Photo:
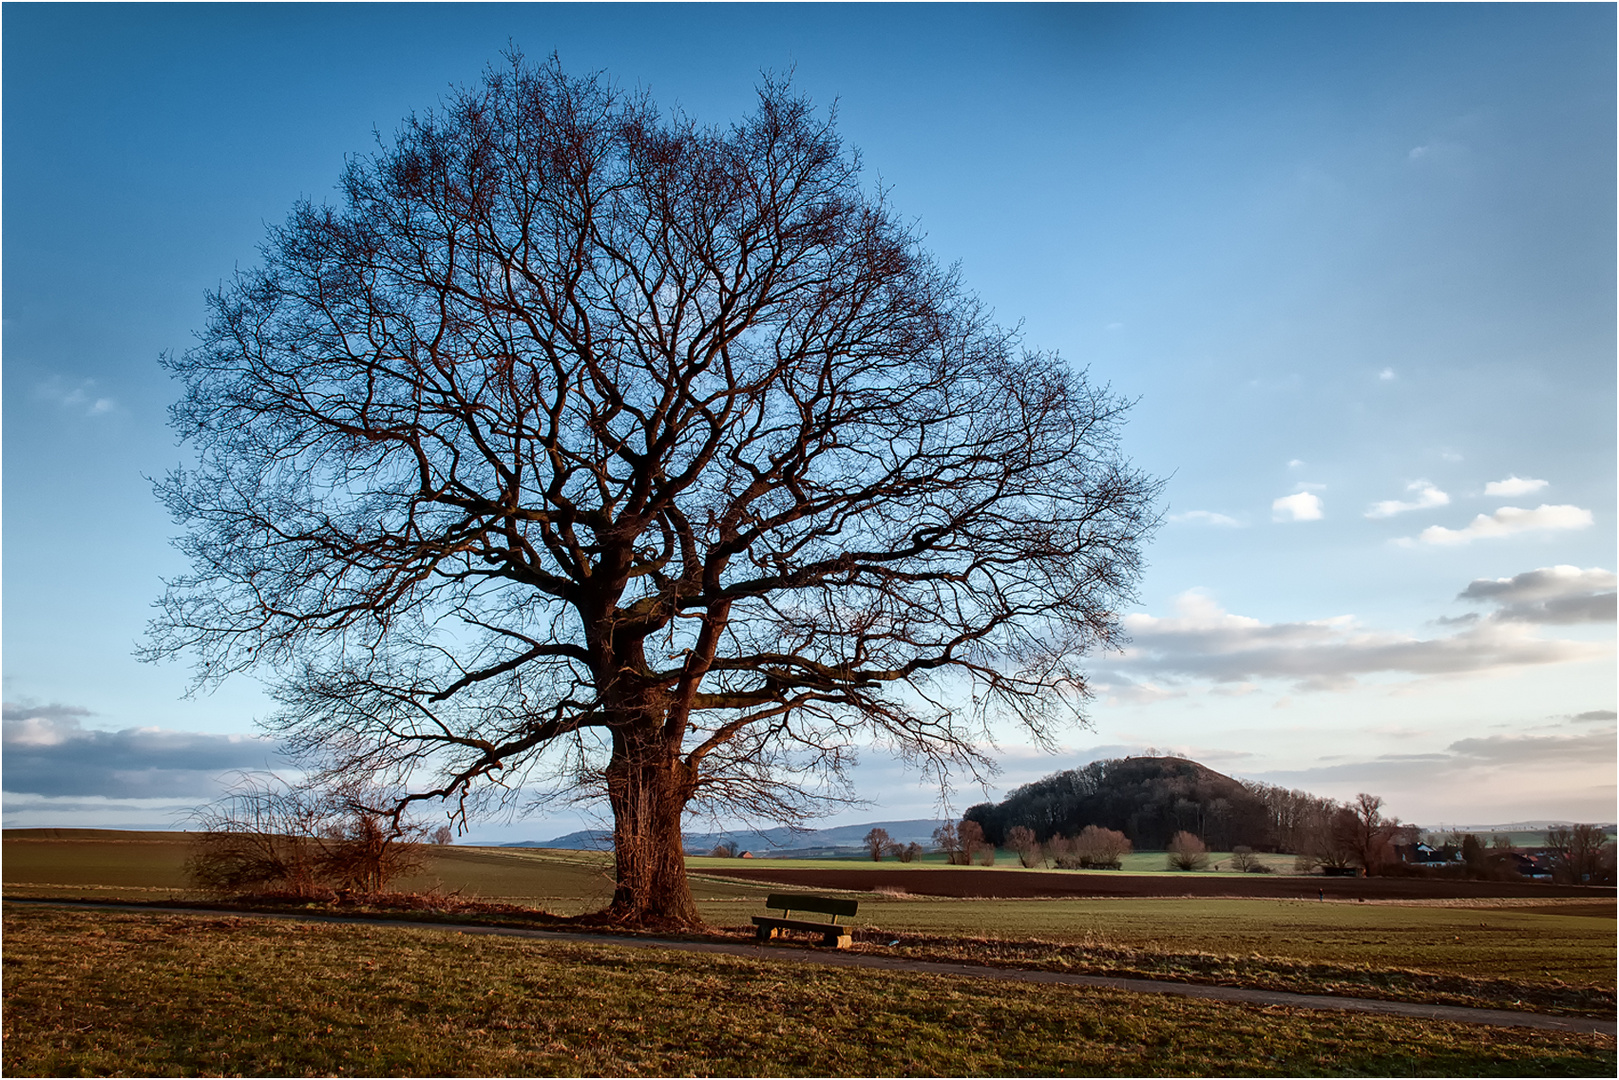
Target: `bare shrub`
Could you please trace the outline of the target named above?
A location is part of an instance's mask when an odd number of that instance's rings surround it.
[[[899,860],[904,863],[913,862],[923,854],[923,849],[920,844],[913,841],[903,847],[896,846],[896,854]]]
[[[960,865],[971,865],[980,858],[983,850],[987,845],[982,825],[977,821],[965,818],[956,826],[960,845]],[[991,849],[990,859],[993,860],[993,849]]]
[[[454,835],[452,828],[447,824],[441,824],[433,830],[430,835],[430,839],[433,844],[441,846],[448,845],[452,842]]]
[[[367,896],[381,893],[388,882],[416,871],[422,867],[420,838],[425,829],[420,826],[403,828],[377,812],[350,807],[345,815],[330,825],[321,840],[319,868],[323,877],[341,892],[352,892]]]
[[[372,895],[381,892],[390,881],[421,868],[424,826],[370,808],[383,801],[372,791],[297,788],[274,776],[244,774],[220,801],[195,813],[199,833],[187,865],[188,877],[197,888],[216,895],[269,894],[294,898],[329,899],[342,892]]]
[[[894,847],[890,834],[884,828],[873,828],[866,834],[863,841],[873,861],[880,861],[884,853]]]
[[[1022,866],[1026,868],[1044,865],[1043,853],[1032,829],[1025,826],[1016,826],[1007,831],[1007,846],[1016,853]]]
[[[275,891],[308,898],[329,892],[320,881],[318,836],[326,816],[307,794],[291,788],[277,779],[244,775],[220,801],[196,812],[197,835],[185,869],[195,888],[220,896],[250,892]]]
[[[1266,874],[1274,872],[1274,867],[1265,862],[1250,847],[1239,845],[1233,849],[1231,864],[1232,868],[1240,872]]]
[[[963,846],[961,836],[955,823],[947,822],[934,830],[933,837],[936,844],[951,865],[965,865],[971,860]]]
[[[1179,831],[1172,839],[1166,852],[1168,867],[1173,870],[1194,871],[1206,869],[1208,865],[1208,855],[1206,846],[1201,839],[1186,831]]]
[[[710,852],[710,857],[725,858],[736,858],[739,852],[740,846],[736,839],[720,841]]]
[[[1075,847],[1081,867],[1095,869],[1120,869],[1123,855],[1130,853],[1132,846],[1131,842],[1122,832],[1089,824],[1076,839]]]
[[[1060,869],[1080,869],[1078,857],[1073,839],[1059,834],[1055,834],[1048,839],[1045,846],[1047,855],[1055,866]]]
[[[1122,832],[1088,824],[1077,837],[1069,838],[1059,834],[1051,837],[1046,844],[1046,853],[1056,867],[1060,869],[1120,869],[1122,856],[1132,851],[1132,843]]]

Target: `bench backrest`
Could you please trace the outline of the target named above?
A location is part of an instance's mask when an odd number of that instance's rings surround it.
[[[812,912],[830,915],[835,923],[838,916],[854,916],[858,908],[858,901],[852,899],[827,897],[807,894],[770,894],[766,903],[767,908],[788,911]]]

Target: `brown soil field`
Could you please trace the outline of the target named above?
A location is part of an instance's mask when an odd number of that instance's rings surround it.
[[[1530,882],[1484,882],[1406,878],[1295,877],[1275,875],[1137,875],[1109,872],[1052,872],[1032,870],[1001,871],[975,868],[869,869],[772,868],[753,866],[707,872],[726,877],[801,887],[858,891],[894,890],[914,895],[999,898],[1061,897],[1130,898],[1167,897],[1228,897],[1274,899],[1401,900],[1524,898],[1584,898],[1611,904],[1616,896],[1614,887],[1570,886]]]

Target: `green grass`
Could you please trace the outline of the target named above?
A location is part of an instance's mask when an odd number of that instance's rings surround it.
[[[1295,1011],[1123,993],[601,946],[471,937],[409,928],[363,928],[210,917],[8,908],[5,921],[4,1038],[6,1074],[511,1075],[963,1075],[1614,1075],[1612,1039],[1340,1013]]]
[[[1206,898],[940,901],[878,897],[861,903],[861,924],[896,932],[1044,941],[1091,946],[1116,946],[1167,953],[1211,952],[1238,957],[1260,955],[1306,962],[1389,965],[1468,977],[1567,982],[1615,989],[1615,918],[1554,914],[1508,907],[1477,908],[1275,900]]]
[[[191,844],[184,833],[62,829],[4,830],[1,868],[7,892],[30,886],[121,891],[144,897],[153,892],[171,893],[186,889],[184,868]]]

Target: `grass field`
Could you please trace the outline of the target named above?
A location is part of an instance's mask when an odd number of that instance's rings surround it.
[[[1241,957],[1259,954],[1301,962],[1400,966],[1460,976],[1556,981],[1615,989],[1614,901],[1558,901],[1537,907],[1334,903],[1206,898],[1127,899],[954,900],[877,894],[864,896],[859,921],[875,938],[883,933],[1020,940],[1177,953],[1210,952]],[[188,890],[183,869],[189,843],[182,834],[59,830],[4,833],[3,868],[7,896],[133,899],[197,898]],[[611,897],[610,858],[602,853],[447,846],[433,849],[425,872],[400,883],[401,889],[435,889],[571,915],[598,909]],[[716,926],[746,927],[772,886],[723,878],[734,859],[688,859],[696,898],[706,919]],[[805,860],[794,866],[847,868],[848,862]]]
[[[1615,985],[1614,903],[1558,900],[1538,906],[1372,904],[1215,898],[955,900],[869,892],[862,896],[857,938],[863,946],[902,955],[1097,973],[1105,972],[1300,991],[1325,991],[1418,1001],[1528,1008],[1593,1015],[1612,1014]],[[183,873],[188,841],[173,833],[37,832],[5,833],[4,870],[6,896],[161,900],[190,899]],[[610,859],[602,853],[447,846],[433,849],[426,871],[401,885],[408,889],[432,889],[570,915],[600,909],[611,895]],[[745,935],[773,885],[724,878],[739,865],[734,859],[690,859],[698,905],[711,925]],[[847,859],[794,864],[848,870]],[[911,866],[918,875],[940,867],[925,863]]]
[[[861,906],[862,921],[897,932],[1031,939],[1091,946],[1107,945],[1170,953],[1212,951],[1241,957],[1260,955],[1314,963],[1393,965],[1462,976],[1555,980],[1613,988],[1615,976],[1614,919],[1581,914],[1551,914],[1508,907],[1478,908],[1230,899],[921,901],[878,898]]]
[[[345,927],[245,919],[8,908],[5,921],[4,1044],[7,1075],[589,1075],[1201,1075],[1613,1075],[1616,1064],[1612,1039],[1348,1014],[1294,1011],[1145,995],[866,970],[846,970],[663,951],[480,938],[402,927]]]

